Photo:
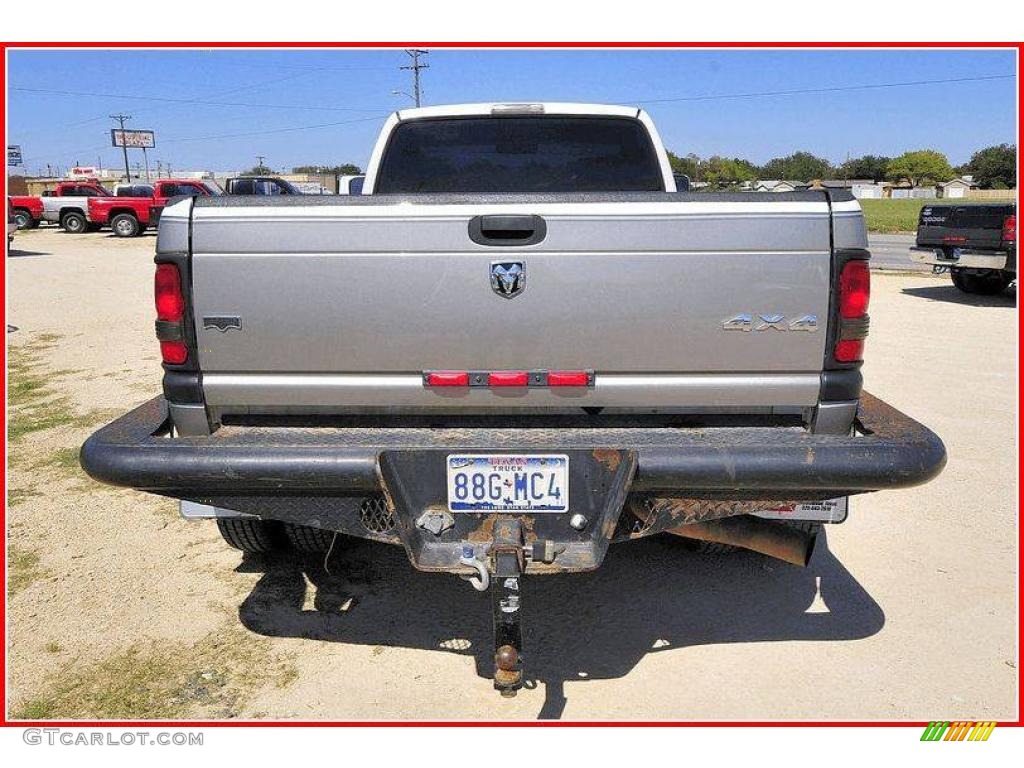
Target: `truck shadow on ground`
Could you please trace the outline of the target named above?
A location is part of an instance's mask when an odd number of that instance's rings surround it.
[[[545,698],[538,719],[558,719],[566,708],[565,681],[617,678],[628,674],[646,654],[705,644],[807,640],[853,640],[876,634],[886,621],[881,608],[832,554],[822,534],[809,567],[803,569],[742,551],[709,556],[687,550],[683,542],[666,535],[613,546],[597,572],[527,579],[524,585],[524,617],[527,687],[545,684]],[[285,555],[269,558],[245,557],[238,571],[263,573],[238,610],[243,625],[260,635],[433,650],[472,656],[479,675],[489,679],[493,669],[490,598],[451,575],[414,571],[401,548],[362,540],[345,540],[346,547],[332,556],[326,573],[321,562]],[[314,591],[311,610],[306,608],[308,584]]]
[[[12,246],[9,249],[7,255],[11,258],[18,258],[38,256],[51,256],[52,254],[48,252],[43,252],[19,249]]]
[[[1001,307],[1012,308],[1016,307],[1017,294],[1016,287],[1014,286],[994,296],[989,296],[964,293],[951,284],[930,286],[903,288],[901,292],[905,295],[928,299],[935,301],[941,301],[968,306],[987,307]]]

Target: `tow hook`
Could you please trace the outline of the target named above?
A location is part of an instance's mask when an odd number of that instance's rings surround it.
[[[489,588],[490,580],[490,576],[485,563],[475,557],[474,548],[470,545],[463,546],[462,554],[459,560],[460,564],[473,568],[477,573],[470,575],[460,574],[460,578],[468,582],[478,591],[485,591]]]

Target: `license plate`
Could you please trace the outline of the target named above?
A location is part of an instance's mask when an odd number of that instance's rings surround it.
[[[564,455],[523,455],[489,454],[485,455],[448,455],[447,462],[448,507],[451,512],[542,512],[559,513],[568,511],[568,457]]]

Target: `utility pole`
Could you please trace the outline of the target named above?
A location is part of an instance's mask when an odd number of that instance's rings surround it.
[[[405,52],[412,58],[412,65],[399,67],[403,70],[410,70],[414,73],[413,96],[416,108],[421,106],[421,97],[420,70],[429,68],[429,64],[421,63],[419,57],[422,55],[427,55],[429,51],[421,49],[406,49]]]
[[[264,162],[265,156],[257,155],[258,162],[257,169],[257,173],[264,173]]]
[[[115,115],[109,115],[110,118],[119,121],[120,129],[122,132],[122,145],[125,168],[127,178],[126,181],[130,182],[131,178],[127,152],[127,148],[124,133],[124,124],[125,120],[130,120],[132,116],[119,113]]]

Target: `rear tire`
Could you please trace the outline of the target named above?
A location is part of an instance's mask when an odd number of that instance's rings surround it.
[[[32,224],[33,220],[31,215],[27,210],[21,209],[15,209],[14,214],[14,221],[18,230],[23,230],[32,228]]]
[[[265,521],[253,518],[243,518],[217,518],[218,529],[226,542],[234,548],[247,553],[267,553],[280,548],[281,540],[278,524],[272,521]]]
[[[60,220],[60,225],[67,233],[74,234],[85,233],[88,223],[84,215],[78,212],[71,211],[63,215]]]
[[[114,235],[120,237],[135,237],[141,233],[141,228],[138,220],[134,215],[127,213],[121,213],[113,217],[110,224]]]
[[[963,292],[976,295],[997,295],[1006,289],[1012,281],[1012,278],[999,271],[991,270],[979,273],[970,273],[960,269],[952,269],[951,273],[953,284]]]
[[[333,531],[307,526],[285,523],[284,528],[287,539],[295,550],[307,554],[324,554],[329,551],[336,535]]]

